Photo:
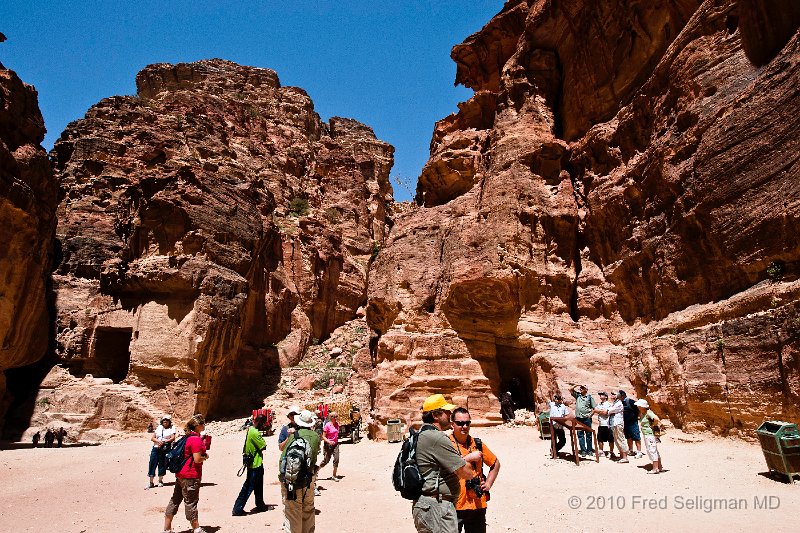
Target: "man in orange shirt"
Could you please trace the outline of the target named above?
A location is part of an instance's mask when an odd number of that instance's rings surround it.
[[[489,497],[489,491],[493,485],[500,469],[500,462],[488,447],[478,438],[470,437],[471,418],[467,409],[460,407],[453,411],[452,417],[454,425],[450,438],[459,454],[464,457],[477,450],[482,452],[482,460],[472,465],[477,473],[476,477],[469,480],[459,479],[461,489],[456,505],[459,532],[472,533],[486,533],[486,510]],[[489,468],[488,474],[483,477],[483,467],[485,463]]]

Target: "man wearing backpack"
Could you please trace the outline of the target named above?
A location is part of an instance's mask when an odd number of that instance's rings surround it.
[[[263,451],[267,446],[260,432],[266,421],[266,415],[259,415],[248,429],[243,450],[243,459],[247,477],[235,502],[232,513],[233,516],[245,516],[244,507],[251,494],[255,491],[256,505],[256,510],[264,512],[268,509],[263,499],[263,479],[264,475],[263,458]]]
[[[458,533],[458,524],[455,503],[459,498],[461,487],[459,479],[473,479],[476,475],[476,471],[471,464],[482,461],[482,453],[477,450],[473,451],[462,457],[444,432],[451,428],[451,415],[456,406],[447,402],[442,394],[436,394],[428,397],[423,404],[422,411],[423,426],[421,427],[416,446],[416,463],[424,481],[422,487],[421,495],[413,502],[412,511],[415,527],[419,533]]]
[[[315,415],[307,410],[302,410],[299,415],[295,416],[294,421],[298,429],[290,434],[283,449],[279,464],[279,479],[281,483],[282,500],[284,508],[284,532],[289,533],[312,533],[315,528],[315,511],[314,498],[318,455],[320,450],[321,436],[312,429],[315,423]]]
[[[499,472],[500,462],[490,449],[479,438],[470,436],[471,417],[467,409],[460,407],[453,411],[453,422],[455,426],[450,437],[451,441],[461,456],[466,457],[476,449],[482,453],[482,460],[475,464],[476,476],[469,480],[460,480],[461,489],[456,505],[459,533],[462,529],[466,533],[486,533],[486,512],[489,499],[489,493]],[[483,464],[489,467],[488,475],[483,476]]]

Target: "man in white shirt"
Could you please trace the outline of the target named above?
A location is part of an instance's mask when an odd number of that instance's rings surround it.
[[[155,430],[151,438],[153,445],[151,451],[148,470],[149,484],[146,489],[155,488],[154,479],[157,466],[159,479],[158,486],[163,487],[163,477],[166,473],[167,469],[166,460],[166,454],[169,450],[176,436],[176,430],[172,426],[171,416],[165,415],[161,420],[160,424]]]
[[[559,417],[565,417],[569,416],[570,412],[569,408],[563,403],[563,400],[560,394],[555,394],[553,397],[553,401],[549,402],[550,410],[550,418]],[[558,453],[565,444],[566,440],[564,428],[556,422],[551,422],[556,442],[556,452]]]
[[[608,400],[608,394],[602,391],[598,394],[601,403],[593,410],[598,416],[599,425],[597,435],[598,444],[600,453],[607,457],[614,457],[613,451],[614,445],[614,439],[610,424],[610,415],[607,413],[613,404]],[[609,451],[604,451],[605,442],[609,442]]]
[[[621,390],[616,394],[614,403],[607,411],[609,415],[613,415],[610,422],[615,443],[621,456],[619,463],[627,463],[630,461],[627,458],[629,450],[624,432],[624,418],[623,413],[624,407],[622,401],[625,396],[625,392]]]

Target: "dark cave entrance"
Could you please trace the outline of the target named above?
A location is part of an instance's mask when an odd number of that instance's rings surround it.
[[[114,383],[118,383],[125,379],[128,373],[131,361],[130,346],[132,338],[132,328],[96,328],[93,350],[93,363],[91,371],[94,377],[101,377],[110,378]]]
[[[530,350],[523,347],[496,345],[496,358],[499,377],[499,387],[498,396],[507,391],[511,393],[516,409],[533,409],[535,405],[534,398],[534,386],[531,374]]]

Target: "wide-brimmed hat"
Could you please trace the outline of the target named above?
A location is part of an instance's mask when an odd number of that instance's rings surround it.
[[[647,409],[649,409],[649,404],[646,400],[642,399],[640,399],[634,402],[634,406],[641,407]]]
[[[302,410],[299,414],[295,419],[295,424],[301,427],[308,428],[312,427],[316,421],[316,416],[311,411],[307,410]]]
[[[301,413],[302,411],[299,406],[295,405],[292,405],[289,409],[288,414],[287,412],[287,417],[291,417],[293,415],[297,415]]]
[[[439,409],[450,411],[453,411],[456,407],[455,405],[451,404],[446,400],[442,394],[435,394],[428,397],[424,402],[422,408],[422,412],[427,412]]]

